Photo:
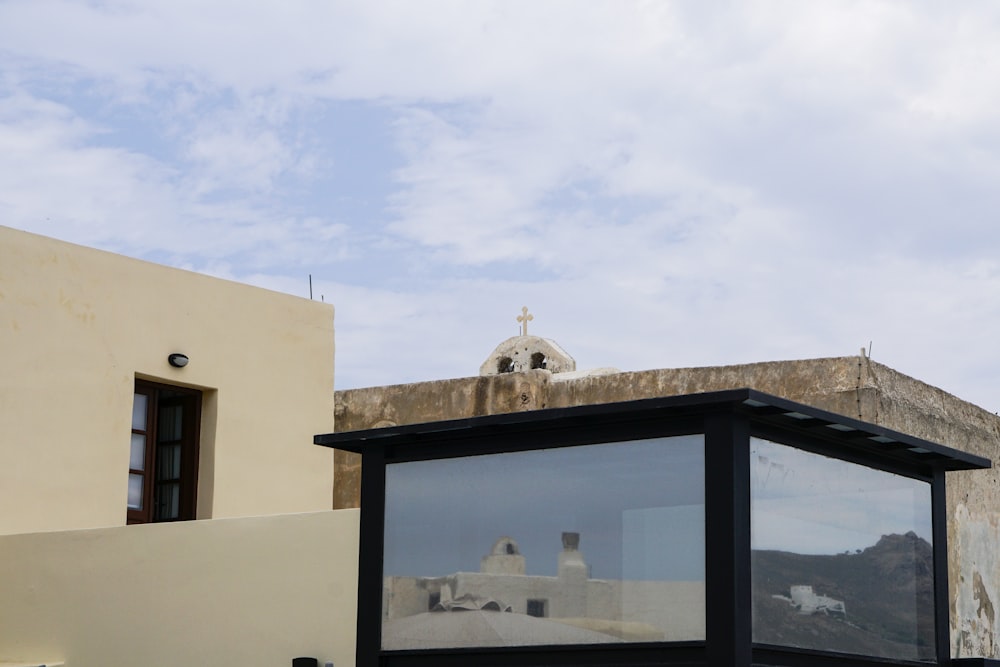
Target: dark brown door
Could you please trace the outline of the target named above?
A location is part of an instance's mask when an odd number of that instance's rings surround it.
[[[200,430],[201,393],[190,389],[137,380],[134,397],[130,459],[127,520],[129,524],[194,519],[196,514],[196,499],[198,466],[198,438]]]

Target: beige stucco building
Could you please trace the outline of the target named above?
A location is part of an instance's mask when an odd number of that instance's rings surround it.
[[[329,509],[332,473],[328,452],[307,446],[313,434],[332,427],[333,308],[329,305],[94,250],[0,227],[0,342],[4,372],[0,390],[3,441],[8,444],[0,474],[0,505],[20,510],[0,514],[0,534],[125,525],[128,487],[129,435],[137,379],[195,390],[200,398],[196,518],[221,518]],[[186,354],[190,362],[180,369],[167,363],[170,353]]]
[[[0,662],[86,666],[207,664],[286,665],[295,655],[316,655],[346,665],[353,658],[357,512],[332,512],[333,467],[330,452],[310,445],[313,434],[333,428],[334,331],[332,306],[0,227],[0,447],[0,494]],[[247,640],[259,634],[275,638],[266,642]]]

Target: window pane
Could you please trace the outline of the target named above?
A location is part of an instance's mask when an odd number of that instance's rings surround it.
[[[157,459],[156,476],[157,480],[175,480],[180,479],[181,473],[181,447],[179,444],[171,445],[166,445],[160,444],[157,448]]]
[[[147,400],[148,398],[145,394],[135,393],[134,397],[132,421],[132,429],[139,430],[146,430]]]
[[[158,428],[159,432],[158,441],[163,442],[176,441],[181,439],[182,435],[182,406],[178,405],[171,405],[161,407],[158,414],[159,424]]]
[[[143,470],[145,453],[146,436],[138,434],[131,434],[130,464],[130,469],[137,470]]]
[[[753,636],[755,642],[910,660],[934,660],[932,521],[930,484],[755,438],[751,440],[751,477]]]
[[[158,484],[154,487],[156,494],[156,516],[153,518],[157,521],[175,519],[179,517],[179,500],[180,492],[179,483],[168,483],[166,484]]]
[[[385,649],[696,640],[705,638],[704,593],[704,443],[701,435],[394,464],[386,466],[385,580],[382,642]]]
[[[143,482],[143,475],[139,474],[129,474],[128,487],[128,509],[142,510]]]

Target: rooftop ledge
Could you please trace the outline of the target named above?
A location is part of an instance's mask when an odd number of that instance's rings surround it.
[[[580,427],[595,423],[663,418],[683,414],[728,410],[744,414],[759,423],[778,425],[788,430],[805,431],[834,440],[847,449],[860,450],[879,458],[896,459],[919,465],[946,470],[962,470],[992,467],[989,459],[879,426],[747,388],[737,389],[534,411],[520,412],[316,435],[313,444],[362,453],[368,443],[384,445],[409,444],[430,438],[440,441],[455,441],[477,436],[477,429],[503,430],[512,436],[519,431],[548,426]]]

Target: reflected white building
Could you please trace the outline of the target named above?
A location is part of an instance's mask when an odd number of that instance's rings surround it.
[[[771,597],[785,601],[798,610],[799,614],[810,615],[820,612],[828,614],[832,613],[846,616],[846,609],[844,601],[823,595],[816,594],[811,585],[793,585],[790,589],[790,596],[775,595]]]
[[[460,572],[438,577],[389,576],[385,578],[383,590],[383,622],[436,610],[450,609],[457,600],[464,607],[476,600],[488,600],[517,614],[540,617],[608,635],[620,641],[667,641],[703,638],[705,634],[704,581],[630,581],[590,578],[584,554],[579,548],[579,533],[562,533],[563,550],[558,553],[557,576],[526,575],[525,559],[514,539],[505,536],[497,540],[488,554],[481,559],[480,572]]]

